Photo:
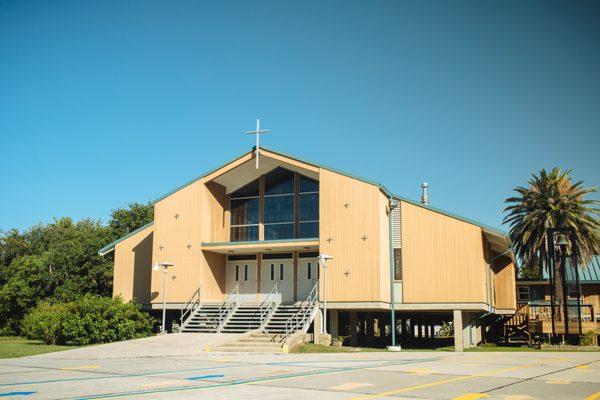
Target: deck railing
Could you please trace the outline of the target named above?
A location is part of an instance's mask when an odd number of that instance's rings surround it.
[[[274,308],[276,308],[278,303],[277,298],[279,294],[278,289],[278,282],[276,282],[274,286],[270,291],[265,297],[259,306],[259,310],[260,314],[259,317],[259,321],[261,321],[261,330],[265,322],[267,316],[272,312]]]
[[[538,302],[532,303],[531,301],[528,305],[528,314],[530,319],[533,320],[545,322],[552,320],[552,307],[554,307],[554,317],[555,321],[564,321],[564,314],[565,304],[556,304],[553,306],[548,302]],[[595,322],[593,304],[580,304],[581,312],[581,322]],[[578,308],[577,304],[571,304],[569,303],[566,305],[568,314],[569,321],[576,322],[579,318]]]

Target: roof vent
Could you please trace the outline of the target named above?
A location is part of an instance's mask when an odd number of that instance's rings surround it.
[[[427,182],[423,182],[421,186],[422,188],[421,204],[429,205],[429,198],[427,190],[428,188],[428,184]]]

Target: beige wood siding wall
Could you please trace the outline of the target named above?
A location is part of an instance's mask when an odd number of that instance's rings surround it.
[[[501,257],[491,262],[492,263],[494,298],[494,307],[498,309],[516,309],[516,284],[515,267],[510,257]]]
[[[150,291],[152,258],[153,226],[150,226],[115,245],[114,257],[113,296],[122,296],[124,300],[128,301],[134,299],[141,303],[149,303],[150,299]]]
[[[486,279],[487,269],[483,250],[484,243],[480,227],[470,224],[406,202],[401,202],[403,261],[403,303],[451,303],[455,302],[486,303]]]
[[[159,262],[170,262],[176,264],[169,270],[168,291],[168,303],[182,303],[187,301],[192,293],[202,284],[201,296],[203,301],[220,301],[224,298],[225,284],[225,256],[206,253],[200,249],[201,242],[221,241],[227,239],[227,223],[224,218],[226,202],[225,189],[216,183],[205,184],[204,178],[174,193],[155,204],[155,231],[153,247],[153,260]],[[162,271],[152,271],[152,303],[162,303]]]
[[[378,187],[321,168],[320,173],[320,251],[335,258],[328,263],[328,301],[344,302],[355,301],[382,301],[381,286],[385,284],[380,267],[386,262],[381,259],[382,250],[380,225],[382,220],[380,191]],[[320,293],[323,293],[323,275],[320,277]]]

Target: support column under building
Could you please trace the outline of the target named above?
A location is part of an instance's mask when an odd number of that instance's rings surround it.
[[[338,310],[329,310],[328,322],[329,326],[329,333],[331,334],[332,338],[336,338],[339,336],[338,321]]]
[[[357,343],[357,329],[356,331],[357,323],[357,312],[355,311],[350,311],[349,314],[349,326],[350,344],[352,347],[356,347]]]

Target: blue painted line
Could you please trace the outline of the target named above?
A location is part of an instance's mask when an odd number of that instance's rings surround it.
[[[130,374],[116,374],[100,376],[79,378],[52,379],[33,381],[27,381],[11,383],[1,383],[0,387],[12,386],[33,385],[51,383],[70,382],[94,380],[127,378],[160,375],[166,375],[180,373],[222,369],[227,368],[234,368],[245,367],[255,365],[251,363],[243,363],[245,364],[226,365],[209,367],[178,370],[153,372]]]
[[[12,392],[0,393],[0,397],[19,396],[26,396],[31,395],[37,393],[36,391],[21,391],[19,392]]]
[[[196,380],[207,379],[224,377],[224,374],[214,374],[210,375],[204,375],[186,378],[188,380]]]
[[[371,368],[394,365],[412,364],[429,361],[429,359],[416,360],[397,362],[387,362],[385,363],[351,367],[340,367],[324,370],[284,374],[271,376],[243,379],[227,382],[223,382],[201,386],[185,386],[161,389],[112,393],[109,393],[76,398],[78,400],[86,400],[99,399],[116,398],[147,395],[151,394],[166,393],[170,393],[183,391],[202,390],[214,388],[237,386],[268,381],[320,375],[361,370]]]

